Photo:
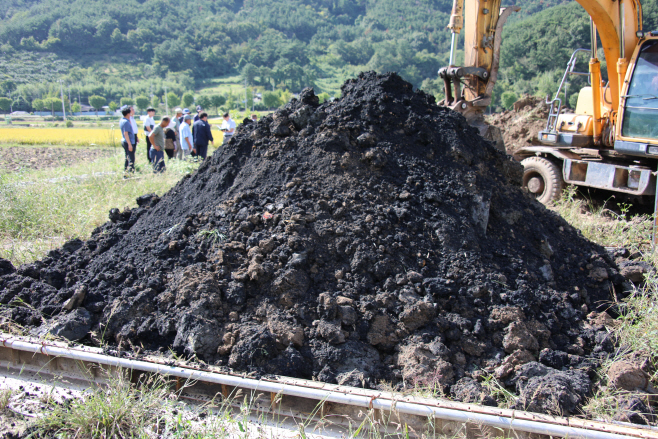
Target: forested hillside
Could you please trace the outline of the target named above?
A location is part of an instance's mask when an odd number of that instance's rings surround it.
[[[296,91],[309,85],[334,94],[338,89],[329,89],[327,78],[334,78],[336,83],[363,70],[396,71],[415,85],[438,95],[442,92],[436,77],[437,69],[447,63],[450,34],[447,27],[452,0],[242,0],[178,2],[154,0],[4,0],[0,4],[0,82],[0,95],[10,95],[17,106],[29,110],[32,100],[58,94],[60,78],[72,96],[100,95],[117,102],[121,97],[139,95],[162,96],[166,87],[178,95],[198,87],[211,78],[240,73],[250,85]],[[506,0],[522,7],[522,12],[509,21],[503,44],[501,79],[495,91],[497,99],[504,92],[544,94],[554,89],[572,50],[589,45],[588,18],[577,3],[558,0]],[[656,0],[644,2],[646,27],[653,28],[656,21]]]

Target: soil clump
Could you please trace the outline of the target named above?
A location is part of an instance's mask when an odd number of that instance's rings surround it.
[[[513,109],[508,110],[485,117],[488,123],[501,129],[507,153],[518,159],[515,155],[520,148],[528,146],[539,146],[538,133],[545,129],[549,113],[547,105],[543,99],[528,95],[524,95],[514,103]]]
[[[436,106],[433,97],[417,91],[395,74],[364,73],[343,85],[341,99],[321,105],[311,89],[256,124],[245,120],[232,140],[161,198],[151,194],[138,198],[138,209],[110,211],[110,221],[95,230],[88,241],[72,240],[43,260],[16,268],[0,263],[0,304],[14,304],[8,317],[38,333],[49,332],[79,338],[76,322],[86,331],[122,347],[176,353],[241,371],[286,375],[354,386],[379,387],[384,380],[398,387],[432,385],[463,400],[493,403],[478,380],[489,373],[523,394],[518,406],[546,412],[575,413],[592,386],[590,380],[597,361],[615,349],[604,326],[589,323],[586,316],[609,308],[612,292],[623,298],[623,278],[606,252],[519,189],[522,167],[479,136],[458,113]],[[546,405],[532,395],[547,399],[550,388],[557,392]]]
[[[70,148],[46,147],[38,146],[34,147],[28,146],[19,146],[15,147],[7,146],[0,146],[0,171],[17,171],[23,169],[43,169],[69,165],[79,162],[90,162],[99,158],[108,157],[115,153],[114,149],[102,148]]]

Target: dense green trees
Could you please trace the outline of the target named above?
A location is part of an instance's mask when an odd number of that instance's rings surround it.
[[[141,111],[145,111],[150,105],[150,101],[148,97],[146,96],[138,96],[135,98],[135,102],[137,106]]]
[[[263,93],[263,97],[262,99],[265,106],[269,109],[277,107],[280,104],[279,100],[279,96],[274,92],[270,91],[266,91]]]
[[[8,98],[4,97],[0,97],[0,110],[7,112],[10,110],[12,104],[12,100]]]
[[[231,0],[220,2],[212,0],[195,0],[194,7],[181,7],[178,3],[159,0],[118,0],[108,3],[103,0],[13,0],[0,3],[0,52],[13,55],[0,58],[0,96],[19,96],[24,104],[56,94],[56,79],[62,79],[71,87],[71,95],[87,103],[91,95],[101,95],[116,102],[127,96],[153,96],[150,105],[156,106],[168,91],[177,97],[167,100],[170,108],[180,104],[179,96],[198,87],[205,79],[228,74],[237,75],[250,86],[298,92],[305,86],[315,86],[318,92],[337,92],[337,84],[363,70],[396,71],[415,85],[440,97],[442,86],[436,78],[438,68],[447,64],[450,34],[446,28],[453,0]],[[553,93],[573,48],[589,46],[588,17],[578,4],[564,0],[517,0],[522,11],[511,18],[504,35],[499,80],[495,89],[496,104],[500,104],[504,92],[542,94]],[[645,29],[655,29],[658,24],[658,0],[644,0]],[[569,88],[574,94],[584,81],[574,78]],[[245,98],[225,96],[229,103],[240,103]],[[281,96],[266,95],[270,104]]]
[[[97,114],[98,114],[98,110],[102,108],[104,106],[106,102],[106,98],[101,96],[99,96],[93,95],[95,96],[90,96],[89,101],[91,106],[95,109],[96,113]],[[126,105],[130,105],[128,104],[123,104]]]
[[[50,110],[52,115],[54,116],[54,112],[58,110],[59,109],[60,111],[62,107],[61,101],[59,98],[52,96],[54,97],[48,97],[43,100],[43,103],[46,110]]]
[[[187,92],[182,95],[181,101],[181,105],[183,105],[188,108],[193,106],[195,99],[194,101],[194,96],[192,92]],[[173,104],[171,102],[170,105],[175,106],[177,106]]]
[[[166,101],[169,107],[172,108],[176,107],[181,104],[180,103],[180,99],[176,94],[172,92],[168,92],[166,96]]]
[[[212,107],[215,107],[216,112],[219,113],[219,107],[223,106],[226,102],[226,97],[221,95],[212,95],[210,98]]]

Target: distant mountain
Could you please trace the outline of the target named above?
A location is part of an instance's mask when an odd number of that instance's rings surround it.
[[[69,85],[80,90],[101,93],[109,98],[118,98],[126,93],[161,94],[164,84],[169,83],[172,90],[183,91],[210,78],[241,72],[256,85],[297,90],[309,84],[321,89],[320,78],[350,76],[361,70],[398,71],[405,79],[438,95],[442,92],[435,73],[447,62],[450,34],[447,28],[452,3],[448,0],[198,0],[190,3],[158,0],[4,0],[0,4],[0,51],[18,61],[0,63],[0,74],[18,84],[31,84],[52,81],[53,70],[46,67],[56,58],[60,69],[68,65],[69,73],[63,77]],[[503,44],[502,64],[505,72],[496,90],[539,93],[537,82],[543,74],[547,83],[563,67],[572,48],[588,44],[587,16],[575,2],[558,0],[505,0],[505,4],[517,3],[523,10],[510,20]],[[645,11],[653,21],[656,0],[645,2]],[[38,84],[23,93],[27,102],[33,97],[28,95],[47,86]]]

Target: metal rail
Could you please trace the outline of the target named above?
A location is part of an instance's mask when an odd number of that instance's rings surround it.
[[[257,379],[242,375],[216,371],[209,367],[189,364],[177,365],[169,360],[139,356],[130,357],[125,353],[118,356],[109,355],[98,348],[72,347],[59,343],[43,342],[0,333],[0,365],[1,369],[35,373],[43,377],[79,376],[81,370],[93,377],[101,377],[99,370],[104,368],[111,373],[119,369],[140,373],[160,374],[197,383],[185,390],[191,395],[206,395],[207,399],[218,395],[227,397],[238,388],[269,396],[279,412],[317,414],[319,405],[323,416],[330,414],[359,423],[359,413],[364,409],[376,411],[381,416],[412,427],[418,432],[431,423],[439,434],[450,434],[459,431],[470,437],[481,436],[483,426],[497,430],[495,436],[515,437],[546,436],[591,439],[618,439],[632,437],[637,438],[658,439],[658,430],[648,427],[615,424],[574,418],[565,418],[519,411],[452,402],[448,400],[408,397],[395,394],[282,377]]]

